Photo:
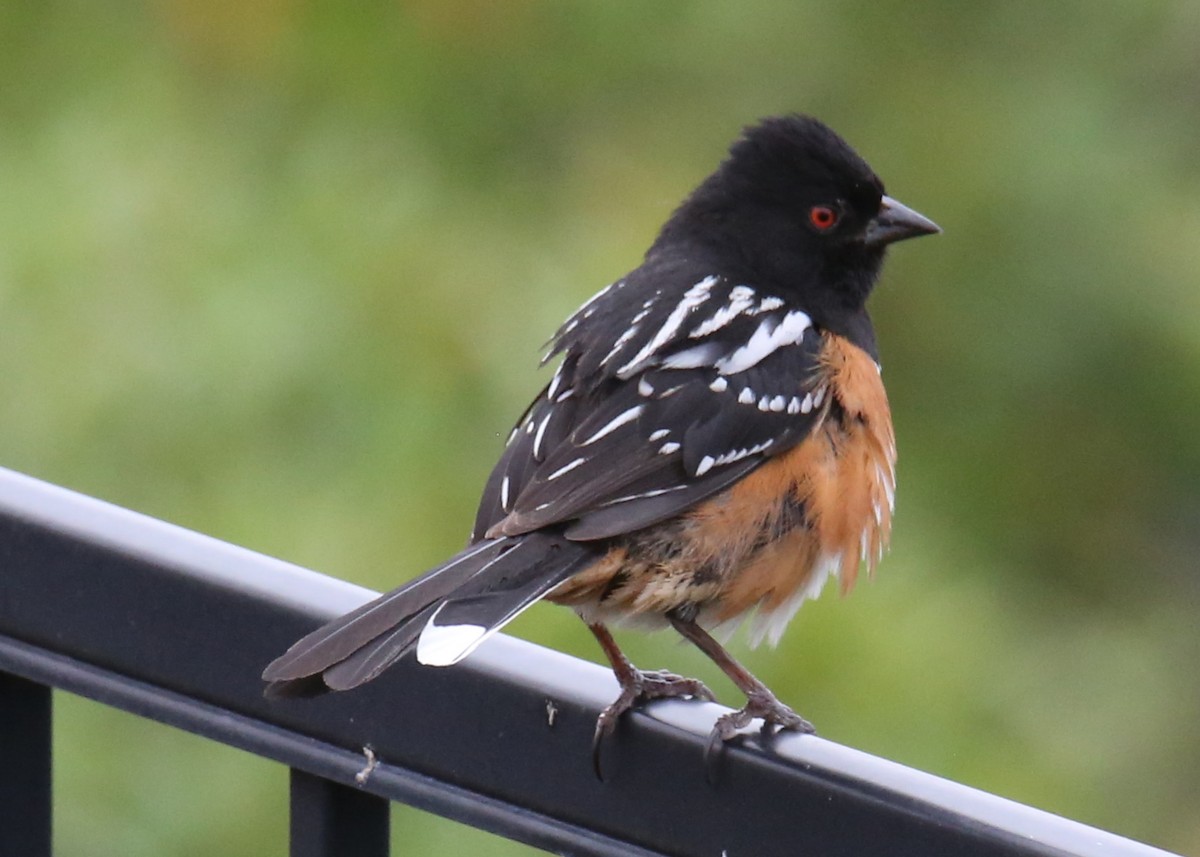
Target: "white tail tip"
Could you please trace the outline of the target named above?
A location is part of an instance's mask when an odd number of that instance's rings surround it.
[[[487,635],[488,628],[470,624],[440,626],[435,624],[436,612],[423,629],[419,638],[416,651],[417,660],[422,664],[432,666],[449,666],[455,664],[475,649]]]

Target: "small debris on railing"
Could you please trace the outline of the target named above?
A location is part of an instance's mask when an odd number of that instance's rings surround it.
[[[372,774],[379,764],[379,760],[373,750],[369,745],[364,745],[363,751],[367,764],[360,771],[355,774],[355,780],[357,784],[361,786],[366,784]]]

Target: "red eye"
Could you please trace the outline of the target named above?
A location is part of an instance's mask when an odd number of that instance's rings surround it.
[[[827,231],[833,228],[838,222],[840,215],[838,210],[830,206],[824,205],[818,205],[811,208],[809,214],[810,224],[819,231]]]

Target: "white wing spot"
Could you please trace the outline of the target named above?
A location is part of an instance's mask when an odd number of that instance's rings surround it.
[[[611,420],[579,445],[583,446],[587,446],[597,441],[611,433],[621,426],[632,421],[638,417],[644,409],[645,405],[637,405],[623,412]]]
[[[585,463],[586,459],[581,457],[574,460],[556,470],[547,477],[547,481],[551,481],[560,477]]]
[[[812,392],[806,394],[800,405],[800,411],[806,414],[811,412],[814,405]]]
[[[758,401],[757,405],[759,410],[766,413],[770,408],[771,397],[768,395],[763,395]]]
[[[649,441],[654,442],[664,438],[671,433],[669,429],[658,429],[649,435]]]
[[[533,453],[534,457],[540,460],[541,454],[541,446],[548,423],[554,411],[549,411],[539,424],[534,438]]]
[[[704,343],[670,355],[662,359],[661,364],[664,368],[677,369],[685,369],[705,367],[713,365],[715,359],[719,353],[719,348],[713,343]]]
[[[601,365],[606,364],[618,354],[623,347],[638,331],[638,325],[634,324],[625,330],[617,339],[610,350],[602,360]]]
[[[780,320],[769,318],[764,319],[747,342],[719,361],[715,364],[720,372],[727,375],[744,371],[752,367],[781,347],[798,343],[811,325],[811,320],[807,314],[798,310],[789,312]]]
[[[706,455],[700,461],[697,466],[695,476],[701,476],[708,472],[713,467],[716,462],[714,458]]]
[[[651,383],[644,377],[639,380],[637,388],[639,395],[646,397],[652,396],[654,392],[654,389]]]
[[[547,398],[553,400],[562,380],[563,365],[560,365],[556,370],[547,391]]]
[[[510,481],[508,476],[505,476],[502,480],[500,491],[500,500],[502,509],[506,512],[510,511],[509,500]]]
[[[786,405],[786,398],[782,395],[777,395],[771,399],[770,406],[770,410],[774,412],[782,412]]]
[[[661,447],[658,452],[663,455],[672,454],[680,449],[680,444],[676,442],[668,442]]]
[[[737,401],[742,404],[752,404],[756,401],[756,397],[752,389],[748,387],[744,387],[738,397]]]
[[[787,414],[796,414],[800,412],[801,408],[801,403],[799,397],[792,397],[789,402],[787,408]]]
[[[700,338],[708,335],[720,329],[728,324],[739,315],[749,311],[754,301],[755,293],[753,289],[744,285],[739,285],[731,290],[727,304],[720,308],[709,318],[692,330],[689,334],[689,338]]]
[[[574,315],[578,315],[582,312],[589,309],[595,302],[605,295],[616,286],[623,285],[623,281],[617,281],[606,286],[597,292],[580,306]]]
[[[704,303],[710,296],[712,287],[720,280],[715,276],[709,276],[692,286],[685,294],[682,300],[672,311],[661,327],[644,347],[629,361],[618,369],[617,376],[626,379],[645,361],[672,338],[694,308]]]
[[[688,485],[674,485],[666,488],[648,490],[639,494],[628,495],[604,502],[602,506],[606,507],[634,500],[649,498],[685,489]]]
[[[727,380],[723,377],[717,377],[709,386],[712,391],[717,393],[724,392],[728,386]]]
[[[723,465],[735,462],[751,455],[757,454],[764,451],[772,445],[774,439],[769,439],[759,444],[748,448],[730,450],[715,458],[715,465]]]

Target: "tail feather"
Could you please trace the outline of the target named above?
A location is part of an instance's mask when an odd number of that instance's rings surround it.
[[[310,694],[317,675],[330,690],[346,690],[371,680],[417,645],[419,660],[430,665],[449,665],[462,659],[488,637],[596,557],[596,548],[542,532],[482,541],[419,578],[331,622],[303,638],[267,667],[262,678],[272,683],[270,693],[288,696],[292,688]]]
[[[418,578],[330,622],[297,641],[282,655],[266,667],[262,677],[269,682],[295,680],[315,675],[342,661],[381,635],[390,632],[407,619],[454,591],[492,559],[511,546],[512,540],[501,538],[481,542],[471,546]]]
[[[321,676],[326,687],[335,691],[348,690],[372,680],[411,649],[415,641],[419,638],[429,619],[438,609],[439,604],[435,602],[362,646],[343,660],[324,670]]]
[[[567,550],[551,545],[542,559],[524,572],[524,579],[509,579],[505,587],[473,595],[454,596],[444,601],[430,617],[421,634],[417,646],[417,658],[424,665],[447,666],[458,662],[555,587],[593,560],[595,554],[590,550],[559,541]]]

